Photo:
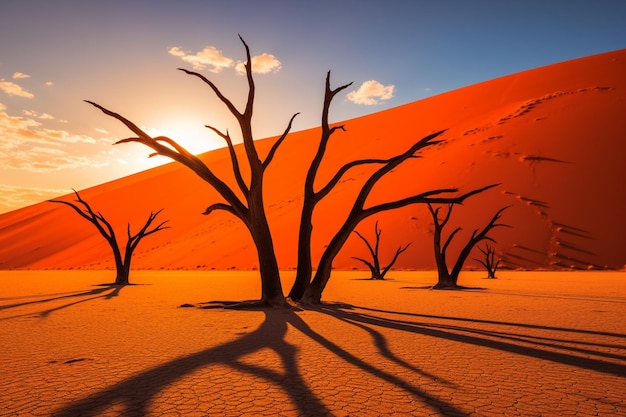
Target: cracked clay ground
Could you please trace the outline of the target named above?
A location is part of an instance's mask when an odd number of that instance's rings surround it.
[[[206,301],[250,299],[259,295],[256,272],[133,272],[136,285],[120,288],[93,285],[109,281],[112,271],[0,272],[0,416],[325,416],[570,416],[626,416],[626,292],[626,273],[556,273],[502,272],[498,280],[485,280],[479,272],[463,273],[460,284],[484,288],[470,291],[434,291],[422,288],[434,282],[435,273],[397,272],[386,282],[361,281],[362,272],[336,272],[325,294],[328,305],[302,311],[238,311],[178,307],[186,303],[202,307]],[[286,273],[285,286],[293,279],[293,273]]]

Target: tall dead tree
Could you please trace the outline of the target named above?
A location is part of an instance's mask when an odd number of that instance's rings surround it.
[[[129,279],[132,256],[139,243],[144,237],[165,229],[169,228],[169,226],[163,226],[169,221],[166,220],[155,226],[151,227],[157,217],[163,209],[159,210],[155,212],[151,212],[142,228],[135,234],[131,234],[131,227],[129,222],[127,226],[127,240],[123,254],[115,233],[111,225],[100,212],[95,212],[87,202],[82,199],[78,192],[74,190],[76,197],[76,204],[61,200],[49,200],[50,202],[63,204],[68,206],[75,210],[79,215],[94,225],[107,242],[111,248],[113,253],[116,267],[116,272],[115,285],[125,285],[129,284]]]
[[[439,142],[433,140],[444,131],[440,131],[425,137],[413,145],[404,153],[393,157],[367,179],[363,185],[350,211],[343,224],[330,241],[322,254],[315,274],[310,284],[305,291],[301,299],[306,303],[316,304],[321,302],[322,294],[330,278],[333,262],[351,233],[362,220],[381,212],[407,206],[413,204],[461,204],[466,198],[484,191],[497,185],[495,184],[473,190],[459,196],[445,196],[459,191],[455,188],[431,190],[401,199],[372,206],[365,208],[365,203],[375,184],[386,174],[408,159],[413,157],[416,151]]]
[[[494,248],[490,245],[486,243],[485,248],[478,248],[483,255],[483,259],[477,258],[472,258],[484,266],[488,274],[489,279],[496,279],[496,272],[500,264],[501,259],[496,259],[496,254]]]
[[[310,165],[305,179],[303,205],[299,227],[298,244],[298,255],[296,277],[289,294],[290,299],[300,300],[311,281],[313,269],[311,254],[311,240],[313,228],[312,218],[316,205],[333,190],[344,174],[354,167],[369,164],[382,164],[390,161],[381,159],[365,159],[352,161],[340,167],[332,178],[323,186],[316,191],[314,185],[318,171],[326,151],[328,143],[332,135],[338,130],[346,131],[344,125],[338,125],[331,127],[328,120],[331,102],[338,93],[351,85],[352,82],[333,89],[330,86],[330,70],[326,76],[324,97],[321,122],[321,136],[317,151]]]
[[[322,293],[329,279],[333,261],[351,233],[361,220],[380,212],[406,206],[410,204],[431,202],[450,203],[460,203],[469,196],[487,190],[490,186],[456,197],[441,197],[459,191],[452,188],[429,191],[404,199],[364,209],[365,202],[375,184],[385,175],[408,159],[417,158],[416,153],[422,149],[443,142],[435,139],[446,131],[444,130],[428,135],[414,144],[402,154],[386,159],[365,159],[352,161],[340,167],[328,183],[315,192],[314,184],[330,138],[338,130],[345,130],[343,125],[330,127],[328,120],[330,105],[336,94],[352,84],[346,84],[334,89],[330,88],[330,71],[326,77],[325,91],[321,124],[322,133],[317,152],[310,165],[305,182],[303,207],[300,224],[298,244],[298,260],[296,278],[289,295],[290,299],[312,303],[320,302]],[[345,222],[326,248],[319,262],[315,277],[312,281],[311,238],[313,229],[312,218],[315,207],[337,185],[344,174],[354,167],[368,164],[383,165],[371,175],[362,187]]]
[[[375,234],[376,238],[373,246],[362,234],[355,230],[354,232],[366,245],[372,259],[371,262],[365,259],[358,257],[352,257],[355,259],[365,264],[370,269],[371,275],[371,279],[378,280],[383,280],[388,271],[392,268],[401,253],[405,252],[407,250],[411,243],[399,247],[396,251],[392,259],[388,265],[381,269],[379,250],[381,231],[378,226],[378,220],[375,225]]]
[[[440,207],[434,208],[430,202],[427,206],[433,218],[434,227],[434,231],[433,235],[435,260],[438,273],[438,281],[433,288],[439,289],[458,288],[458,278],[464,264],[475,245],[484,240],[495,242],[495,240],[487,234],[495,227],[511,227],[498,221],[502,214],[510,206],[504,207],[497,211],[487,225],[481,230],[475,229],[472,233],[468,241],[460,251],[452,269],[450,270],[447,263],[447,251],[449,246],[456,234],[462,230],[461,227],[457,227],[448,237],[442,245],[442,232],[451,217],[453,207],[452,203],[447,205],[447,211],[443,218],[439,218]]]
[[[93,102],[87,101],[108,115],[117,119],[138,136],[121,140],[116,143],[137,142],[143,144],[155,151],[152,155],[160,155],[168,157],[188,167],[217,191],[225,201],[210,205],[203,214],[207,215],[217,210],[222,210],[232,214],[241,220],[249,231],[257,250],[261,280],[261,305],[281,306],[285,304],[273,242],[266,214],[263,196],[263,183],[266,170],[272,161],[277,150],[286,137],[297,114],[293,115],[283,133],[273,145],[262,161],[255,146],[252,129],[252,121],[255,92],[255,86],[252,74],[252,63],[249,47],[240,35],[246,54],[245,70],[248,87],[247,101],[243,111],[239,111],[233,103],[223,95],[216,85],[199,73],[178,68],[187,74],[197,77],[210,87],[213,92],[226,107],[238,122],[245,152],[245,163],[249,165],[250,174],[249,183],[244,180],[230,134],[211,126],[206,126],[224,139],[228,147],[234,175],[239,191],[243,198],[239,197],[237,192],[216,175],[202,160],[188,151],[170,138],[162,136],[153,138],[136,125],[124,117]]]

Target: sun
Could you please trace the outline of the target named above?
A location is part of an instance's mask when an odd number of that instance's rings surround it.
[[[144,129],[151,137],[161,136],[165,136],[175,141],[193,154],[197,154],[207,152],[225,146],[224,141],[212,131],[198,122],[180,121],[174,120],[168,123],[163,123],[161,127],[147,127]]]

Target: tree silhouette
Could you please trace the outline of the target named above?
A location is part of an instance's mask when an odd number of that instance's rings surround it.
[[[249,231],[257,250],[262,292],[260,304],[264,305],[281,306],[285,305],[285,299],[282,289],[272,236],[267,220],[263,196],[263,181],[266,170],[272,161],[277,150],[289,132],[294,118],[298,113],[293,115],[282,135],[273,145],[263,161],[259,156],[253,140],[252,122],[255,86],[252,74],[252,63],[249,47],[240,35],[239,37],[245,48],[247,60],[245,66],[248,89],[247,101],[243,111],[239,111],[231,101],[223,95],[216,85],[199,73],[179,68],[182,72],[199,78],[211,88],[214,93],[236,119],[242,135],[245,158],[250,170],[249,184],[244,180],[230,134],[211,126],[205,126],[224,139],[228,147],[234,175],[239,191],[243,198],[239,197],[237,192],[216,175],[203,161],[170,138],[162,136],[153,138],[136,125],[124,117],[93,102],[87,101],[108,115],[117,119],[138,136],[121,140],[116,143],[137,142],[145,145],[156,151],[151,155],[160,155],[168,157],[188,167],[217,191],[225,201],[210,205],[203,214],[207,215],[217,210],[222,210],[230,213],[240,219]]]
[[[484,255],[483,259],[472,258],[477,261],[484,266],[488,273],[488,279],[496,279],[496,272],[500,264],[501,258],[496,260],[495,255],[495,251],[491,245],[486,244],[485,248],[478,248],[480,252]]]
[[[169,226],[164,226],[168,221],[168,219],[151,228],[154,221],[163,209],[150,213],[143,227],[135,234],[131,234],[131,227],[129,222],[127,226],[127,240],[123,256],[122,251],[114,230],[111,225],[100,212],[95,212],[87,202],[82,199],[78,192],[74,190],[77,204],[61,200],[49,200],[50,202],[63,204],[68,206],[75,210],[79,215],[87,220],[95,226],[108,243],[112,250],[116,266],[116,272],[115,285],[125,285],[129,284],[130,267],[133,253],[142,239],[147,236],[162,230],[169,228]]]
[[[321,123],[322,133],[316,154],[310,165],[305,182],[303,207],[299,231],[298,250],[298,262],[296,278],[289,295],[291,299],[308,303],[319,303],[324,289],[329,279],[333,261],[356,226],[364,219],[380,212],[410,205],[429,202],[451,204],[461,203],[470,196],[491,188],[493,185],[474,190],[460,196],[445,196],[459,191],[455,188],[441,189],[428,191],[399,200],[388,202],[365,208],[365,203],[376,183],[395,168],[410,159],[419,157],[415,153],[425,148],[443,142],[435,139],[445,132],[445,130],[438,131],[423,138],[415,143],[404,152],[387,159],[365,159],[352,161],[340,167],[328,183],[315,192],[313,187],[319,167],[323,159],[329,139],[338,130],[345,130],[343,125],[330,127],[328,120],[330,105],[335,95],[351,84],[347,84],[334,89],[330,89],[330,71],[326,77],[325,92]],[[312,280],[311,237],[313,228],[312,217],[316,205],[336,186],[343,175],[353,167],[368,164],[383,165],[367,178],[355,200],[353,207],[342,225],[330,241],[319,261],[315,276]]]
[[[394,256],[389,264],[381,270],[381,266],[379,256],[379,250],[380,238],[382,231],[378,228],[378,220],[375,225],[375,236],[376,234],[375,244],[372,246],[368,240],[356,230],[353,232],[365,243],[372,258],[371,262],[365,259],[357,257],[352,258],[358,260],[368,266],[372,274],[371,279],[378,280],[383,280],[388,271],[392,268],[401,253],[405,252],[407,250],[411,243],[399,247],[396,251]]]
[[[321,257],[315,274],[311,283],[307,288],[302,298],[305,303],[317,304],[321,302],[322,294],[330,278],[333,261],[354,229],[361,221],[370,216],[384,211],[402,207],[412,204],[461,204],[465,199],[495,186],[495,184],[471,191],[456,197],[440,197],[439,195],[445,193],[456,193],[458,189],[442,189],[424,192],[410,197],[365,208],[364,204],[374,184],[386,173],[390,171],[399,164],[398,160],[406,154],[398,156],[395,165],[387,164],[374,173],[364,184],[351,210],[344,223],[328,244]],[[425,138],[412,147],[413,148],[423,141],[430,138],[430,136]]]
[[[330,85],[330,70],[326,74],[325,87],[321,124],[321,136],[317,151],[310,165],[305,179],[303,205],[299,227],[298,244],[298,256],[296,277],[288,297],[294,300],[300,300],[303,296],[311,281],[313,270],[311,250],[311,239],[313,228],[312,218],[316,205],[333,190],[345,173],[356,166],[371,164],[385,164],[391,162],[391,159],[377,159],[373,158],[357,160],[349,162],[340,167],[332,178],[316,192],[314,186],[319,168],[324,157],[330,137],[338,130],[346,131],[344,125],[338,125],[331,127],[328,120],[332,100],[338,93],[351,85],[352,82],[333,89]],[[430,144],[440,143],[434,141]]]
[[[475,229],[467,242],[462,248],[452,269],[449,269],[447,263],[447,250],[450,244],[457,233],[462,230],[461,227],[457,227],[448,237],[445,242],[441,245],[442,231],[448,222],[451,216],[453,208],[452,204],[447,204],[447,211],[443,219],[439,218],[440,207],[435,209],[432,204],[428,203],[427,206],[433,218],[434,226],[434,234],[433,232],[435,260],[438,272],[438,281],[433,288],[439,289],[454,288],[459,288],[457,283],[459,275],[464,264],[475,245],[484,240],[495,242],[495,240],[487,234],[495,227],[511,227],[502,223],[497,223],[504,211],[511,206],[504,207],[497,211],[487,225],[481,230]]]
[[[456,188],[433,190],[406,198],[365,208],[365,202],[375,184],[385,175],[408,159],[417,157],[415,153],[424,148],[442,142],[436,139],[444,130],[429,135],[418,141],[402,154],[386,159],[366,159],[349,162],[341,167],[326,185],[315,192],[313,185],[330,137],[338,130],[344,130],[343,126],[329,126],[328,115],[331,102],[336,94],[351,84],[347,84],[334,89],[330,89],[330,73],[328,71],[322,115],[322,136],[315,156],[307,173],[304,190],[304,198],[298,243],[298,269],[296,279],[289,295],[295,301],[319,302],[330,275],[332,262],[352,231],[360,221],[379,212],[417,203],[460,203],[469,196],[481,192],[490,186],[455,197],[441,196],[458,192]],[[252,73],[250,50],[243,38],[239,37],[245,48],[247,60],[245,64],[248,92],[246,106],[241,112],[221,92],[216,85],[201,74],[183,69],[179,70],[199,78],[210,87],[213,92],[237,120],[242,136],[246,162],[249,167],[249,183],[244,180],[230,134],[211,126],[206,126],[224,139],[227,145],[238,190],[232,188],[215,174],[202,160],[188,151],[172,139],[164,136],[152,137],[128,119],[91,101],[86,102],[126,125],[137,136],[121,140],[115,143],[139,142],[154,150],[153,155],[166,156],[188,167],[216,190],[225,201],[213,204],[206,209],[204,214],[209,214],[216,210],[223,210],[239,218],[248,229],[257,250],[261,280],[261,298],[257,305],[284,306],[286,302],[283,292],[271,233],[267,219],[263,196],[263,184],[265,172],[289,132],[297,112],[291,118],[286,129],[273,145],[263,161],[258,155],[252,132],[252,119],[255,89]],[[371,175],[364,184],[344,224],[333,237],[320,260],[315,277],[312,281],[311,240],[313,211],[318,202],[332,191],[345,173],[352,168],[363,164],[382,164],[380,168]]]

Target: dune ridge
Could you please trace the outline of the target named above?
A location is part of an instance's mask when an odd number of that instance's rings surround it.
[[[455,209],[449,230],[463,226],[457,244],[474,229],[481,227],[500,207],[511,205],[502,220],[513,227],[493,232],[506,267],[516,269],[622,269],[626,264],[626,252],[624,248],[626,200],[621,197],[626,185],[626,120],[623,116],[626,101],[626,49],[521,72],[470,86],[366,116],[341,122],[348,130],[334,135],[321,168],[319,182],[325,181],[346,161],[367,157],[387,157],[400,152],[425,135],[446,128],[445,142],[420,153],[423,158],[411,160],[380,182],[370,197],[370,204],[440,187],[458,187],[461,192],[493,183],[501,184]],[[132,269],[231,269],[250,270],[258,268],[254,246],[244,227],[226,212],[202,216],[202,210],[218,200],[217,194],[185,167],[172,163],[81,191],[81,196],[108,218],[120,234],[125,232],[127,221],[137,229],[150,211],[164,207],[163,216],[173,228],[147,238],[136,250]],[[44,202],[0,215],[0,269],[108,269],[114,267],[108,246],[92,227],[70,209]],[[296,240],[304,176],[319,139],[319,128],[291,133],[278,152],[266,178],[266,202],[280,269],[294,269],[296,264]],[[397,260],[396,269],[433,269],[431,220],[425,207],[411,206],[368,219],[357,228],[363,235],[373,237],[374,221],[378,221],[383,232],[381,250],[383,261],[392,256],[398,246],[411,242],[411,247]],[[340,225],[356,192],[372,168],[361,168],[350,171],[331,195],[319,205],[314,217],[313,256],[315,261]],[[352,256],[364,256],[365,248],[356,236],[350,239],[334,263],[337,269],[363,268]],[[227,149],[219,149],[201,156],[214,171],[234,185]],[[275,138],[257,141],[260,155],[266,154]]]

